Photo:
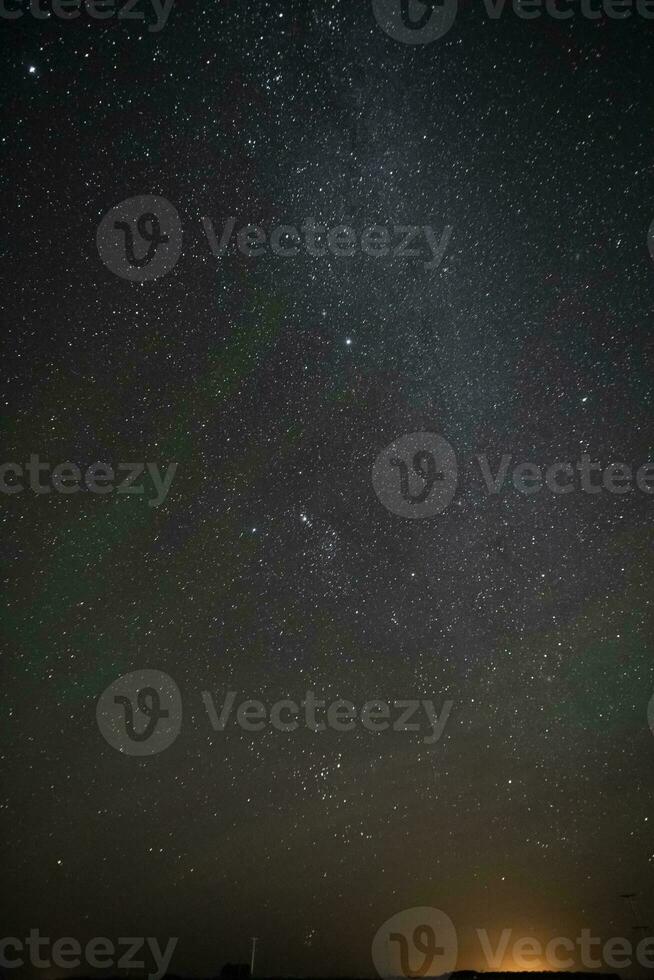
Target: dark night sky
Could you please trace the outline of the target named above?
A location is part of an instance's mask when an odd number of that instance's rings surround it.
[[[654,210],[652,169],[654,21],[488,19],[478,3],[462,3],[453,29],[435,43],[409,47],[384,34],[366,0],[177,0],[164,30],[154,34],[141,22],[2,20],[2,87],[3,461],[143,461],[179,462],[170,493],[158,509],[141,497],[20,493],[1,497],[6,640],[2,653],[2,935],[180,936],[173,969],[203,975],[248,954],[250,935],[261,936],[258,973],[369,975],[371,938],[384,920],[403,908],[428,904],[447,911],[460,930],[462,966],[477,965],[468,934],[477,927],[573,937],[583,925],[611,937],[634,924],[618,893],[634,890],[652,915],[654,738],[646,720],[652,693],[652,496],[487,492],[472,461],[478,452],[547,464],[581,456],[639,465],[654,458],[651,422],[654,272],[646,241]],[[269,703],[313,690],[326,699],[427,698],[454,703],[443,737],[434,746],[400,732],[210,732],[200,693],[229,691]],[[441,267],[430,271],[416,258],[211,255],[200,222],[208,215],[219,229],[229,214],[244,224],[413,224],[454,229]],[[185,705],[182,733],[166,751],[143,759],[122,756],[103,740],[96,723],[96,700],[119,674],[156,668],[176,679]],[[381,506],[370,479],[376,455],[398,436],[424,430],[442,434],[458,453],[459,487],[450,508],[426,520],[405,520]],[[167,276],[138,285],[115,275],[99,261],[95,229],[109,208],[135,195],[161,195],[176,206],[184,231],[182,258]]]

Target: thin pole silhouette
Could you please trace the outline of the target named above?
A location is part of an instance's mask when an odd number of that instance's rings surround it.
[[[636,902],[636,898],[638,897],[638,893],[624,893],[619,896],[628,901],[632,912],[632,927],[634,932],[646,935],[650,927],[641,923],[642,917],[640,913],[639,907]]]
[[[252,946],[251,951],[250,976],[253,977],[254,975],[255,953],[256,951],[256,944],[258,940],[258,937],[251,937]]]

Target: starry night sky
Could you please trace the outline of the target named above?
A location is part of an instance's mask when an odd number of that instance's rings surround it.
[[[180,973],[214,974],[225,960],[247,960],[250,935],[260,936],[259,974],[371,975],[370,942],[381,922],[403,908],[428,904],[447,911],[462,932],[461,966],[477,966],[467,936],[474,927],[573,937],[583,925],[607,935],[628,935],[633,922],[618,893],[633,890],[652,912],[654,738],[646,720],[652,676],[652,496],[487,492],[473,461],[478,453],[548,463],[581,455],[639,465],[654,458],[651,420],[654,271],[646,240],[654,212],[652,168],[654,21],[489,20],[476,2],[461,4],[455,27],[433,44],[406,46],[381,31],[368,0],[178,0],[159,34],[140,22],[0,20],[5,81],[2,91],[3,460],[149,460],[179,463],[168,499],[155,509],[141,497],[21,494],[2,497],[4,614],[1,832],[5,902],[1,935],[98,936],[180,936],[172,967]],[[424,698],[454,702],[444,735],[435,746],[397,732],[212,733],[202,712],[201,690],[266,701],[313,691],[327,699]],[[436,271],[408,258],[211,255],[201,227],[206,215],[220,228],[229,214],[243,224],[412,224],[454,229],[443,263]],[[119,675],[142,668],[160,668],[176,680],[184,700],[184,729],[172,747],[149,759],[124,758],[102,739],[94,719],[98,696]],[[459,488],[450,508],[427,520],[405,520],[381,506],[370,479],[374,459],[394,438],[424,430],[444,435],[459,457]],[[103,214],[128,197],[153,194],[174,203],[185,231],[182,258],[167,276],[142,285],[117,277],[101,263],[94,238]]]

